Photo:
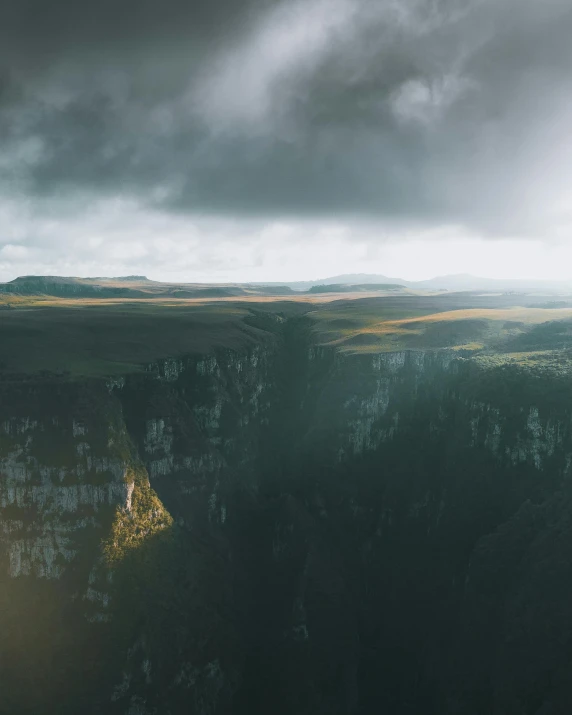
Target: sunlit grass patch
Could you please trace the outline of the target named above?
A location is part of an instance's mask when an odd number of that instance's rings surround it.
[[[502,351],[512,343],[525,342],[529,332],[537,342],[543,339],[544,324],[552,324],[556,327],[545,332],[554,340],[554,334],[562,341],[566,338],[568,321],[572,319],[572,310],[568,308],[535,308],[519,307],[493,308],[467,308],[434,312],[421,315],[423,311],[414,303],[410,303],[410,314],[397,316],[393,310],[384,311],[382,302],[378,311],[365,310],[360,313],[358,302],[337,314],[330,306],[316,314],[316,340],[345,352],[382,352],[406,349],[433,349],[446,348],[455,350],[476,352],[489,349]]]
[[[127,506],[117,506],[109,537],[103,542],[103,552],[106,562],[110,566],[115,566],[120,562],[130,553],[142,547],[147,540],[160,534],[171,528],[173,524],[173,520],[150,485],[147,473],[142,465],[127,468],[125,479],[130,491]]]

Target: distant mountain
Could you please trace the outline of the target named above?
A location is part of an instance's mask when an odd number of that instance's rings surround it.
[[[480,291],[486,292],[517,293],[570,294],[572,290],[572,281],[559,281],[524,279],[497,279],[480,277],[469,274],[457,274],[441,276],[421,281],[412,281],[389,277],[381,274],[344,274],[311,281],[300,281],[285,284],[296,291],[308,291],[318,286],[369,285],[378,285],[397,284],[415,291],[430,292],[445,291],[449,292]]]
[[[344,274],[311,281],[298,281],[282,283],[295,291],[307,292],[315,286],[332,285],[354,285],[377,284],[398,284],[402,286],[408,285],[407,282],[397,278],[388,277],[380,274]],[[277,286],[281,284],[270,282],[260,282],[251,284],[255,286]]]
[[[0,284],[0,292],[24,295],[44,295],[58,297],[72,297],[76,298],[85,297],[144,297],[148,294],[147,279],[143,278],[136,281],[131,277],[126,279],[120,278],[84,278],[53,276],[21,276],[7,283]]]
[[[365,284],[403,284],[407,283],[401,279],[394,278],[379,274],[368,274],[361,273],[357,274],[343,274],[315,281],[314,285],[335,284],[352,284],[356,285]]]
[[[437,277],[425,281],[409,282],[409,286],[417,290],[427,290],[434,291],[445,290],[449,292],[472,291],[531,293],[537,292],[555,294],[564,292],[569,293],[572,289],[572,281],[558,281],[527,279],[499,279],[478,277],[470,274],[456,274]]]

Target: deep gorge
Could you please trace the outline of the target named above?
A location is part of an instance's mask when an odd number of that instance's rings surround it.
[[[115,713],[123,715],[341,714],[557,715],[572,705],[571,517],[572,385],[566,378],[507,366],[484,367],[461,351],[443,349],[351,354],[314,344],[309,318],[261,314],[250,319],[258,336],[243,347],[158,360],[143,371],[111,379],[70,380],[54,375],[9,377],[0,383],[0,626],[0,688],[11,696],[1,704],[5,713]]]

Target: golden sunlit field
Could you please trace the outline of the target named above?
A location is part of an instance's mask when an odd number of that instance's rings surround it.
[[[373,313],[343,317],[339,315],[332,315],[327,311],[317,314],[318,330],[324,343],[334,345],[346,351],[388,351],[412,348],[448,348],[472,350],[480,350],[487,346],[499,347],[501,343],[528,332],[531,326],[557,321],[572,320],[572,308],[550,309],[515,307],[494,309],[463,309],[424,314],[419,310],[415,316],[397,317],[394,310],[382,320]]]

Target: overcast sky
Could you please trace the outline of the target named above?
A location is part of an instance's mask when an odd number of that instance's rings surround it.
[[[172,280],[287,280],[319,278],[338,273],[367,272],[414,279],[452,272],[470,272],[488,276],[572,278],[572,4],[567,0],[133,0],[3,0],[0,11],[0,281],[24,274],[105,275],[141,274]]]

